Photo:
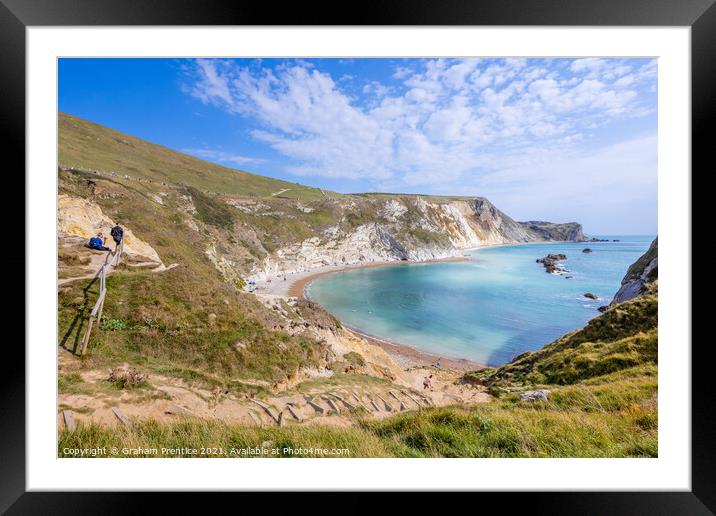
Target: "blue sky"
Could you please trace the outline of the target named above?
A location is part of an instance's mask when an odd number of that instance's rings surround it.
[[[579,221],[590,234],[655,234],[657,230],[657,66],[656,59],[560,58],[410,59],[60,59],[59,64],[59,110],[208,160],[256,173],[343,192],[379,191],[484,196],[517,220]]]

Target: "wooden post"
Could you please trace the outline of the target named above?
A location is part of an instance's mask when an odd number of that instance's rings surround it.
[[[117,418],[124,426],[128,428],[130,427],[130,423],[126,416],[122,413],[118,407],[112,407],[111,409],[114,414]]]
[[[102,310],[103,312],[104,298],[106,296],[102,296],[102,301],[99,308],[97,317],[97,321],[101,326]]]
[[[94,321],[96,319],[97,315],[103,304],[106,290],[100,292],[100,296],[95,304],[90,316],[87,329],[83,338],[80,351],[80,355],[83,355],[86,350]]]
[[[84,354],[88,345],[91,332],[95,319],[101,323],[104,302],[106,295],[106,282],[107,266],[111,264],[110,255],[108,254],[103,265],[100,268],[94,278],[99,277],[99,296],[90,315],[87,328],[81,342],[80,351],[80,357]],[[118,262],[122,252],[124,239],[122,239],[115,253],[115,266]]]
[[[65,427],[68,431],[72,432],[76,429],[76,425],[72,412],[68,410],[64,410],[63,413],[63,417],[65,425]]]
[[[102,314],[104,302],[106,295],[106,266],[103,266],[100,275],[100,297],[101,301],[99,304],[99,308],[97,318],[98,324],[101,323]]]
[[[87,347],[94,320],[94,316],[90,315],[90,320],[89,318],[88,326],[83,337],[80,348],[80,356],[84,355]]]
[[[251,410],[249,410],[248,413],[251,418],[255,424],[257,426],[261,426],[261,423],[257,415]]]

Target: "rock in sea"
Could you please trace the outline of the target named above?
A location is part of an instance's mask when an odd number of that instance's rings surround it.
[[[542,258],[536,260],[537,263],[541,263],[544,265],[546,273],[553,273],[562,270],[558,263],[562,261],[567,259],[566,255],[562,254],[549,254]]]

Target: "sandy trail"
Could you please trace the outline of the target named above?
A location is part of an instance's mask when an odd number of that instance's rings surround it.
[[[87,369],[79,359],[60,347],[58,357],[60,374],[77,373],[82,383],[75,383],[69,392],[60,393],[58,399],[58,426],[63,426],[62,410],[71,411],[75,420],[110,425],[121,425],[113,410],[114,406],[130,420],[152,420],[167,422],[193,417],[251,426],[281,426],[294,424],[350,426],[356,422],[356,410],[360,409],[363,417],[380,419],[401,413],[437,406],[484,403],[492,398],[483,388],[459,383],[460,373],[453,370],[437,370],[431,367],[416,368],[406,371],[392,384],[362,385],[348,382],[344,384],[313,382],[311,389],[291,389],[256,398],[223,390],[218,388],[212,390],[163,375],[149,373],[146,387],[127,390],[113,389],[107,380],[110,372],[106,369]],[[423,377],[433,374],[431,389],[423,389]]]
[[[58,285],[63,285],[74,281],[91,279],[96,277],[102,265],[106,263],[108,264],[106,271],[107,275],[117,272],[114,262],[115,260],[115,250],[109,251],[102,251],[92,250],[84,247],[84,240],[73,236],[60,238],[59,244],[61,249],[66,249],[78,251],[84,256],[89,257],[90,261],[82,267],[88,272],[75,276],[62,278],[58,278]],[[161,262],[152,261],[132,262],[125,261],[126,253],[123,253],[120,259],[120,263],[126,263],[127,266],[132,268],[153,267],[148,271],[157,273],[172,269],[179,265],[176,263],[166,266]],[[64,270],[60,262],[58,272]]]

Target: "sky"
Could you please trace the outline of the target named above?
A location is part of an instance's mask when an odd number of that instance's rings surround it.
[[[657,234],[657,60],[649,58],[597,58],[265,59],[64,59],[59,59],[59,110],[206,160],[247,171],[340,192],[383,192],[483,196],[517,220],[577,221],[591,234]]]

